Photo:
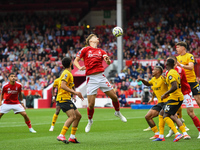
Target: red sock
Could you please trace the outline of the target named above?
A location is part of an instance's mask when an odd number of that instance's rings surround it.
[[[25,122],[29,128],[32,128],[30,120]]]
[[[93,109],[89,109],[89,106],[87,109],[88,119],[92,119],[93,117],[94,111],[94,107]]]
[[[115,109],[115,111],[119,111],[120,110],[119,105],[119,101],[115,102],[112,101],[112,103]]]
[[[198,118],[199,117],[194,116],[196,117],[192,118],[193,121],[195,126],[196,126],[199,132],[200,132],[200,122]]]

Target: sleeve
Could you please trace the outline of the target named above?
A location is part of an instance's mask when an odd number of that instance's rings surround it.
[[[19,93],[23,92],[22,91],[22,85],[20,85],[19,89]]]
[[[189,57],[189,62],[187,63],[191,62],[195,63],[195,60],[193,55],[191,53]]]
[[[147,82],[152,85],[153,85],[153,78],[149,81]]]
[[[53,88],[54,87],[58,86],[58,84],[59,80],[57,79],[56,79],[53,84]]]
[[[108,56],[106,52],[105,51],[101,49],[101,51],[103,58],[106,56]]]
[[[168,75],[168,79],[171,84],[173,82],[176,81],[175,74],[173,73],[169,74]]]
[[[76,57],[83,58],[84,57],[86,48],[85,47],[83,48],[78,52],[77,51]]]
[[[70,74],[66,73],[65,73],[61,80],[67,82],[67,84],[70,78]]]

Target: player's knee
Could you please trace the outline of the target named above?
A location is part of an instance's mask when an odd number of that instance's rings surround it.
[[[145,117],[146,120],[150,120],[150,118],[151,120],[150,115],[146,114]]]
[[[192,118],[195,116],[194,111],[187,111],[188,115]]]
[[[88,109],[93,109],[94,107],[94,103],[90,103],[88,107],[90,108]]]

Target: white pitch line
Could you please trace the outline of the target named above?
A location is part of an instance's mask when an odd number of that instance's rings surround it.
[[[3,122],[0,121],[0,122],[0,128],[5,127],[14,127],[27,126],[25,123],[21,124],[20,125],[19,122]],[[104,121],[119,120],[119,118],[115,118],[111,119],[106,119],[96,120],[92,120],[95,122]],[[46,123],[32,123],[33,126],[40,125],[44,125],[45,124],[49,125],[52,123],[50,122]],[[130,119],[134,119],[143,118],[145,117],[128,117],[127,120]],[[82,120],[79,122],[88,122],[88,120]],[[65,123],[63,121],[61,122],[56,122],[56,124],[63,123],[61,124]],[[16,123],[18,123],[17,126]],[[1,125],[1,124],[3,124],[5,125]]]

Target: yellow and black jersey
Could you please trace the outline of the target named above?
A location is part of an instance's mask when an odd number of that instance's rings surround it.
[[[165,102],[169,101],[168,100],[168,98],[166,98],[162,100],[161,101],[161,96],[165,93],[167,92],[168,88],[164,77],[162,76],[161,76],[158,78],[153,77],[149,82],[150,85],[151,83],[152,87],[151,87],[156,96],[158,100],[158,103]]]
[[[57,95],[57,99],[56,100],[60,102],[58,103],[62,103],[65,102],[69,100],[71,100],[71,93],[61,88],[61,82],[64,81],[66,82],[66,86],[71,89],[72,89],[73,85],[74,87],[74,82],[73,75],[66,69],[65,69],[59,78],[58,91]]]
[[[58,78],[54,80],[53,86],[54,88],[58,86],[59,82],[59,78]]]
[[[175,81],[177,82],[177,88],[172,94],[171,92],[168,98],[170,100],[174,100],[179,101],[177,100],[183,101],[184,98],[182,93],[181,90],[180,75],[178,73],[175,69],[172,69],[168,72],[166,80],[168,86],[168,90],[170,90],[172,86],[171,83]]]
[[[194,63],[195,63],[195,60],[193,55],[189,53],[185,53],[187,54],[177,56],[177,60],[180,64],[187,65],[191,62]],[[185,71],[186,77],[188,82],[196,82],[196,75],[194,69],[194,68],[191,70],[183,68]]]

